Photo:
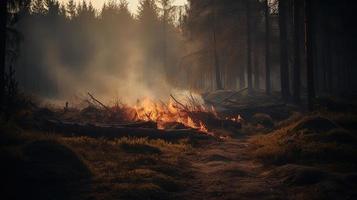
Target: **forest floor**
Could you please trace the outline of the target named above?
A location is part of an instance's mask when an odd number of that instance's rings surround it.
[[[52,132],[36,131],[21,127],[14,121],[1,123],[0,148],[0,174],[6,186],[1,188],[4,199],[177,199],[323,199],[357,199],[357,116],[349,106],[347,111],[323,111],[302,114],[293,111],[283,120],[276,120],[273,115],[259,114],[244,123],[242,129],[229,133],[232,137],[223,139],[211,138],[192,138],[172,140],[125,137],[107,139],[82,136],[65,136]]]
[[[186,159],[188,159],[194,172],[194,177],[191,188],[183,194],[183,199],[276,199],[278,198],[283,199],[283,192],[275,188],[279,181],[279,179],[268,178],[261,176],[267,169],[263,164],[251,157],[247,151],[250,144],[247,138],[240,138],[238,139],[232,139],[221,142],[213,142],[196,149],[192,154],[188,155]]]

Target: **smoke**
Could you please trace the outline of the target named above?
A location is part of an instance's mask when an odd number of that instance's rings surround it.
[[[172,25],[167,26],[165,36],[160,20],[151,16],[144,16],[140,22],[127,13],[115,14],[119,8],[115,7],[110,9],[100,17],[88,18],[88,16],[71,19],[55,15],[41,16],[31,15],[22,22],[19,29],[26,34],[17,71],[19,81],[24,91],[54,102],[63,102],[85,97],[88,91],[107,104],[117,98],[123,103],[134,104],[138,99],[145,98],[166,100],[175,89],[173,85],[179,77],[177,73],[178,60],[182,55],[182,45],[181,36],[177,28]],[[164,45],[169,45],[164,56]]]
[[[49,98],[65,101],[75,96],[83,96],[88,92],[93,93],[97,97],[105,102],[109,102],[118,97],[122,102],[131,104],[142,98],[159,99],[166,99],[173,90],[173,87],[167,81],[166,73],[161,63],[151,64],[147,63],[145,54],[139,46],[133,44],[127,45],[125,51],[127,56],[125,60],[115,60],[108,61],[107,56],[110,52],[105,48],[97,48],[93,51],[97,52],[95,56],[91,58],[89,64],[80,70],[71,69],[71,66],[66,66],[60,57],[60,53],[57,46],[48,46],[45,56],[44,65],[47,66],[46,73],[49,78],[56,86],[56,94]],[[121,55],[116,58],[122,59]]]

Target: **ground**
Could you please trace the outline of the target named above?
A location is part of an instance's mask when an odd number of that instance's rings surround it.
[[[2,194],[5,199],[174,199],[345,199],[357,199],[357,138],[356,131],[357,117],[353,112],[329,111],[321,111],[313,113],[298,113],[292,110],[286,119],[278,119],[271,113],[256,113],[244,122],[242,128],[229,134],[231,137],[217,138],[213,137],[170,140],[127,137],[109,138],[97,138],[85,136],[65,136],[52,132],[37,131],[26,129],[11,121],[2,123],[0,141],[1,177],[4,184]]]

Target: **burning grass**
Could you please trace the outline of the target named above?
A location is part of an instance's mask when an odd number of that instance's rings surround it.
[[[241,128],[241,120],[240,116],[220,116],[212,106],[207,106],[199,95],[190,93],[188,96],[179,96],[182,98],[177,98],[170,94],[171,98],[166,102],[159,100],[153,100],[148,98],[138,99],[136,103],[130,106],[119,101],[117,101],[110,106],[105,105],[98,100],[92,95],[90,95],[92,101],[86,100],[91,104],[80,111],[73,109],[68,109],[63,113],[57,112],[56,118],[71,122],[88,122],[94,124],[100,123],[106,125],[112,125],[124,127],[147,128],[165,130],[179,129],[184,130],[191,130],[215,137],[214,130],[218,128],[232,128],[237,129]]]

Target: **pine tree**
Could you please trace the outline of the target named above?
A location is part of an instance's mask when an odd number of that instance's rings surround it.
[[[138,18],[140,22],[144,23],[157,23],[158,21],[158,10],[155,0],[140,0],[138,10]]]
[[[76,12],[76,3],[75,5],[74,0],[69,0],[69,1],[66,6],[67,8],[67,12],[69,16],[71,19],[75,18],[77,13]]]
[[[312,47],[313,49],[312,33],[312,29],[313,25],[312,20],[313,13],[312,4],[312,0],[306,0],[304,1],[305,5],[305,37],[305,51],[306,57],[307,71],[307,92],[308,108],[311,112],[314,108],[314,106],[313,102],[315,97],[314,76],[314,67],[313,56],[313,52]]]
[[[56,0],[45,0],[45,5],[47,9],[47,13],[46,14],[51,17],[55,17],[59,15],[60,13],[60,5],[58,1]]]
[[[247,73],[248,87],[248,91],[251,93],[253,89],[252,76],[252,58],[251,53],[252,49],[251,28],[251,11],[249,2],[251,1],[247,0],[246,5],[246,12],[247,34]]]
[[[293,82],[293,98],[295,103],[300,103],[300,78],[301,80],[300,71],[301,64],[300,59],[300,42],[301,44],[300,35],[300,27],[301,23],[300,18],[300,11],[301,1],[299,0],[295,0],[293,1],[294,5],[294,18],[293,16],[294,22],[294,58],[293,75],[294,73]]]
[[[266,86],[266,92],[269,96],[271,92],[271,80],[270,57],[270,17],[270,13],[269,0],[265,0],[264,10],[265,18],[265,62],[266,78],[265,82]]]
[[[128,8],[128,2],[125,0],[121,0],[118,6],[118,16],[119,14],[118,19],[119,17],[118,22],[119,23],[124,23],[122,24],[126,23],[131,22],[131,21],[133,18],[133,17]]]
[[[91,1],[88,5],[85,0],[84,2],[83,0],[82,4],[79,4],[77,8],[77,13],[78,17],[88,20],[96,18],[95,17],[95,10],[91,3]]]
[[[42,0],[34,0],[31,7],[31,11],[36,14],[41,15],[43,15],[46,11],[45,4],[44,6],[44,1]]]
[[[95,12],[96,12],[91,2],[89,2],[88,9],[87,14],[88,12],[88,17],[91,19],[95,18]]]
[[[281,86],[281,90],[282,98],[286,101],[290,98],[289,73],[288,51],[287,24],[286,20],[287,16],[287,1],[285,0],[279,0],[279,20],[280,40],[280,70]]]
[[[162,15],[161,19],[162,23],[162,58],[164,67],[167,68],[167,33],[168,25],[170,22],[172,9],[173,9],[171,0],[160,0],[159,3],[161,6]]]
[[[67,16],[67,11],[65,5],[61,4],[63,5],[60,5],[59,15],[64,18],[68,17]]]
[[[6,42],[6,34],[7,14],[7,0],[4,0],[0,1],[0,105],[3,106],[5,95],[5,62]],[[0,112],[2,112],[2,109],[0,109]]]

